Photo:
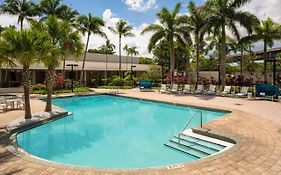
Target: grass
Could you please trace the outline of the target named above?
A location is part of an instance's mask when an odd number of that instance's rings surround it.
[[[81,93],[88,92],[91,90],[87,87],[77,87],[79,88],[74,88],[74,93]],[[62,89],[58,90],[54,90],[53,93],[56,94],[68,93],[72,93],[72,90],[70,89]],[[34,89],[33,94],[40,94],[44,95],[48,93],[47,92],[46,90],[35,90]]]

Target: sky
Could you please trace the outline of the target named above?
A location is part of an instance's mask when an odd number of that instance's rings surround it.
[[[108,36],[112,43],[118,46],[118,37],[112,33],[107,29],[108,26],[113,27],[116,22],[120,19],[126,20],[129,24],[133,26],[133,32],[135,35],[135,37],[131,37],[123,38],[122,47],[127,43],[130,47],[135,46],[137,47],[139,52],[139,56],[152,56],[147,50],[147,46],[150,38],[152,34],[150,33],[144,35],[140,35],[140,32],[149,24],[157,22],[156,13],[160,11],[162,7],[166,7],[170,9],[173,9],[176,3],[181,1],[182,5],[181,13],[186,13],[186,6],[189,0],[117,0],[63,0],[62,2],[70,6],[74,9],[78,10],[80,14],[86,14],[91,13],[95,16],[102,18],[106,23],[106,28],[105,26],[104,31]],[[281,13],[279,13],[281,8],[281,4],[280,0],[252,0],[241,9],[252,13],[262,20],[270,16],[276,22],[281,23]],[[17,25],[17,18],[13,16],[2,14],[0,17],[0,25],[4,26],[13,25]],[[89,48],[96,48],[100,46],[105,43],[105,39],[101,38],[97,36],[91,36],[90,41]],[[204,0],[194,0],[195,4],[201,5],[206,1]],[[261,49],[262,47],[262,43],[256,43],[256,50]],[[86,41],[86,37],[84,35],[82,40]],[[0,4],[2,4],[4,0],[0,0]],[[27,22],[24,27],[28,27]],[[278,42],[276,46],[281,46]],[[40,0],[35,0],[36,3]],[[123,56],[125,54],[122,50]]]

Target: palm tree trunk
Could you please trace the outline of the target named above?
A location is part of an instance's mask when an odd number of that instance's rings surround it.
[[[90,33],[88,33],[88,35],[85,49],[84,53],[82,66],[80,78],[80,84],[83,85],[84,70],[86,57],[87,56],[88,46],[90,37]]]
[[[221,67],[220,65],[221,71],[220,73],[221,77],[221,84],[222,88],[224,88],[226,80],[226,36],[225,25],[223,24],[222,28],[222,32],[221,47]]]
[[[170,66],[171,80],[171,85],[175,84],[174,83],[174,76],[175,62],[175,50],[173,46],[173,44],[171,44],[170,53]]]
[[[196,37],[195,41],[196,39],[195,43],[196,41],[196,84],[198,84],[199,76],[199,55],[200,57],[199,52],[199,37],[197,33],[195,37]]]
[[[25,106],[24,104],[25,112],[25,119],[31,119],[32,117],[31,113],[30,98],[30,78],[31,80],[29,66],[25,65],[23,67],[23,74],[22,72],[23,78],[23,82],[24,94],[24,98]]]
[[[48,66],[47,78],[47,82],[46,86],[47,90],[47,100],[46,104],[45,111],[48,112],[52,111],[52,94],[54,82],[55,70],[55,68],[51,66],[49,68]]]
[[[119,75],[121,79],[121,36],[119,36]]]
[[[264,82],[267,83],[267,75],[266,70],[267,72],[266,68],[267,69],[266,63],[267,57],[267,43],[268,42],[264,41],[264,51],[263,55],[264,59]]]

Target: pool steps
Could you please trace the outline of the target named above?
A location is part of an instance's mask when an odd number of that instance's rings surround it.
[[[199,134],[193,133],[191,129],[189,129],[181,134],[180,137],[180,144],[179,142],[179,138],[178,136],[174,136],[174,138],[170,139],[168,143],[164,144],[166,146],[175,150],[180,151],[187,154],[199,159],[209,156],[217,154],[233,146],[235,144],[230,143],[220,140],[201,135]]]

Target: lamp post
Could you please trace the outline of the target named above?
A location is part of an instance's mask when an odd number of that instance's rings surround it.
[[[131,81],[133,81],[133,68],[137,67],[135,65],[131,65]]]
[[[71,81],[71,85],[72,91],[73,93],[74,85],[74,69],[72,68],[79,66],[76,64],[67,64],[66,66],[72,67],[71,68],[70,77]]]

